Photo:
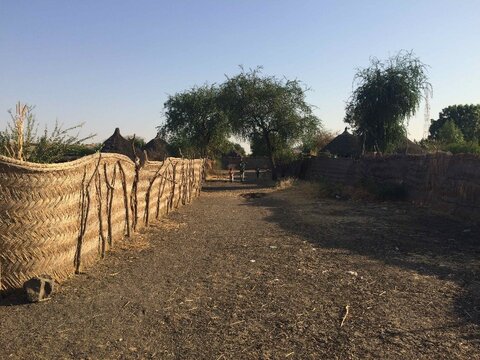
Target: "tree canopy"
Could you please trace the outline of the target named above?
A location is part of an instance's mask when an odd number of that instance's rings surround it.
[[[452,120],[447,120],[439,130],[437,136],[438,140],[443,143],[448,144],[457,143],[461,143],[465,140],[461,131]]]
[[[261,67],[248,71],[242,70],[239,74],[226,80],[221,86],[220,95],[220,102],[231,123],[233,133],[254,144],[262,138],[272,167],[272,177],[276,179],[276,162],[279,156],[286,148],[294,143],[299,142],[304,134],[316,128],[320,122],[318,118],[313,115],[311,107],[305,100],[306,88],[297,80],[280,79],[274,76],[263,75]]]
[[[241,157],[245,157],[246,156],[246,152],[244,148],[243,148],[241,144],[230,141],[227,141],[225,146],[223,149],[223,153],[224,155],[228,155],[229,153],[234,152],[241,156]]]
[[[174,151],[180,149],[183,155],[194,156],[213,157],[224,151],[226,146],[228,147],[228,138],[231,132],[229,122],[225,114],[218,106],[218,96],[219,90],[217,86],[211,85],[205,85],[200,87],[195,87],[187,91],[170,96],[164,105],[166,121],[163,125],[158,128],[159,134],[169,142]]]
[[[441,130],[445,125],[446,123],[450,122],[460,129],[463,136],[466,141],[480,142],[480,104],[475,105],[452,105],[445,108],[439,113],[438,119],[432,121],[429,130],[431,139],[437,140],[441,140]]]
[[[411,52],[401,51],[396,55],[384,61],[373,58],[369,67],[357,70],[354,80],[356,87],[347,103],[346,114],[344,121],[352,126],[356,134],[360,136],[366,150],[378,150],[383,152],[393,148],[399,142],[405,139],[407,134],[407,119],[415,114],[426,91],[431,91],[426,72],[426,66]]]

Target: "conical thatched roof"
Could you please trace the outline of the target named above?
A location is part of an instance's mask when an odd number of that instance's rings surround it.
[[[361,154],[361,143],[358,137],[349,133],[346,127],[344,132],[335,138],[320,151],[325,152],[327,151],[334,155],[342,157],[359,157]]]
[[[351,134],[350,134],[345,127],[345,131],[334,139],[322,149],[323,153],[327,151],[334,155],[341,157],[357,157],[361,156],[362,150],[361,142],[359,137]],[[426,152],[421,146],[406,138],[404,142],[403,140],[392,153],[397,154],[425,154]]]
[[[125,155],[134,161],[135,161],[135,154],[133,149],[132,142],[124,138],[120,133],[119,128],[116,128],[114,132],[111,137],[110,137],[104,142],[102,147],[101,152],[108,153],[117,153]],[[141,156],[141,149],[136,148],[136,153],[137,151],[138,156]]]
[[[162,161],[170,155],[168,149],[168,143],[164,140],[159,137],[155,137],[155,138],[151,140],[145,145],[143,149],[147,154],[148,160],[158,161]]]

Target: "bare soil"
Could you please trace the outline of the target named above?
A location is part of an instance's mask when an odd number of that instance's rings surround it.
[[[251,183],[210,182],[201,197],[123,245],[85,274],[77,276],[64,283],[50,301],[36,304],[25,304],[20,297],[14,295],[0,300],[0,357],[15,359],[264,359],[480,359],[480,310],[476,285],[480,270],[479,228],[405,203],[381,203],[319,198],[315,185],[302,184],[281,190],[264,187]]]

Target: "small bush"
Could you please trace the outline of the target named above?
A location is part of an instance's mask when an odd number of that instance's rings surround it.
[[[449,151],[454,154],[463,153],[465,153],[480,154],[480,145],[476,142],[467,142],[463,143],[455,143],[449,144],[445,146],[445,150]]]
[[[79,134],[72,134],[72,132],[81,129],[82,124],[65,129],[57,122],[50,133],[46,127],[42,135],[37,135],[38,126],[33,111],[35,107],[24,104],[18,103],[14,112],[10,109],[11,122],[7,124],[7,128],[3,131],[0,131],[0,154],[14,158],[23,161],[28,161],[40,163],[53,163],[63,161],[70,156],[70,151],[88,154],[93,153],[89,148],[82,144],[83,141],[90,139],[95,135],[91,135],[84,138],[79,138]]]

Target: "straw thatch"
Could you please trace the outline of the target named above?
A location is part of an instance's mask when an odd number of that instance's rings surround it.
[[[344,132],[335,138],[320,151],[324,152],[328,152],[339,157],[357,158],[362,155],[362,145],[360,137],[350,134],[346,127]],[[404,154],[415,155],[428,153],[420,146],[407,138],[399,144],[393,152],[395,154]]]
[[[97,153],[68,163],[54,164],[34,164],[0,156],[0,291],[20,287],[24,281],[34,276],[48,274],[58,281],[84,269],[100,257],[118,241],[177,207],[188,203],[200,192],[204,160],[186,160],[169,158],[162,162],[147,161],[142,167],[122,155]]]
[[[142,152],[140,148],[134,145],[132,141],[125,139],[120,133],[119,128],[116,128],[113,134],[104,142],[100,152],[107,153],[115,153],[125,155],[133,161],[135,161],[135,158],[140,156]]]
[[[168,143],[164,140],[159,137],[156,137],[148,142],[142,149],[146,152],[148,160],[161,161],[170,155],[168,149]]]
[[[362,154],[361,143],[358,137],[348,132],[346,127],[344,132],[335,138],[320,151],[325,152],[329,152],[334,155],[341,157],[358,157]]]

